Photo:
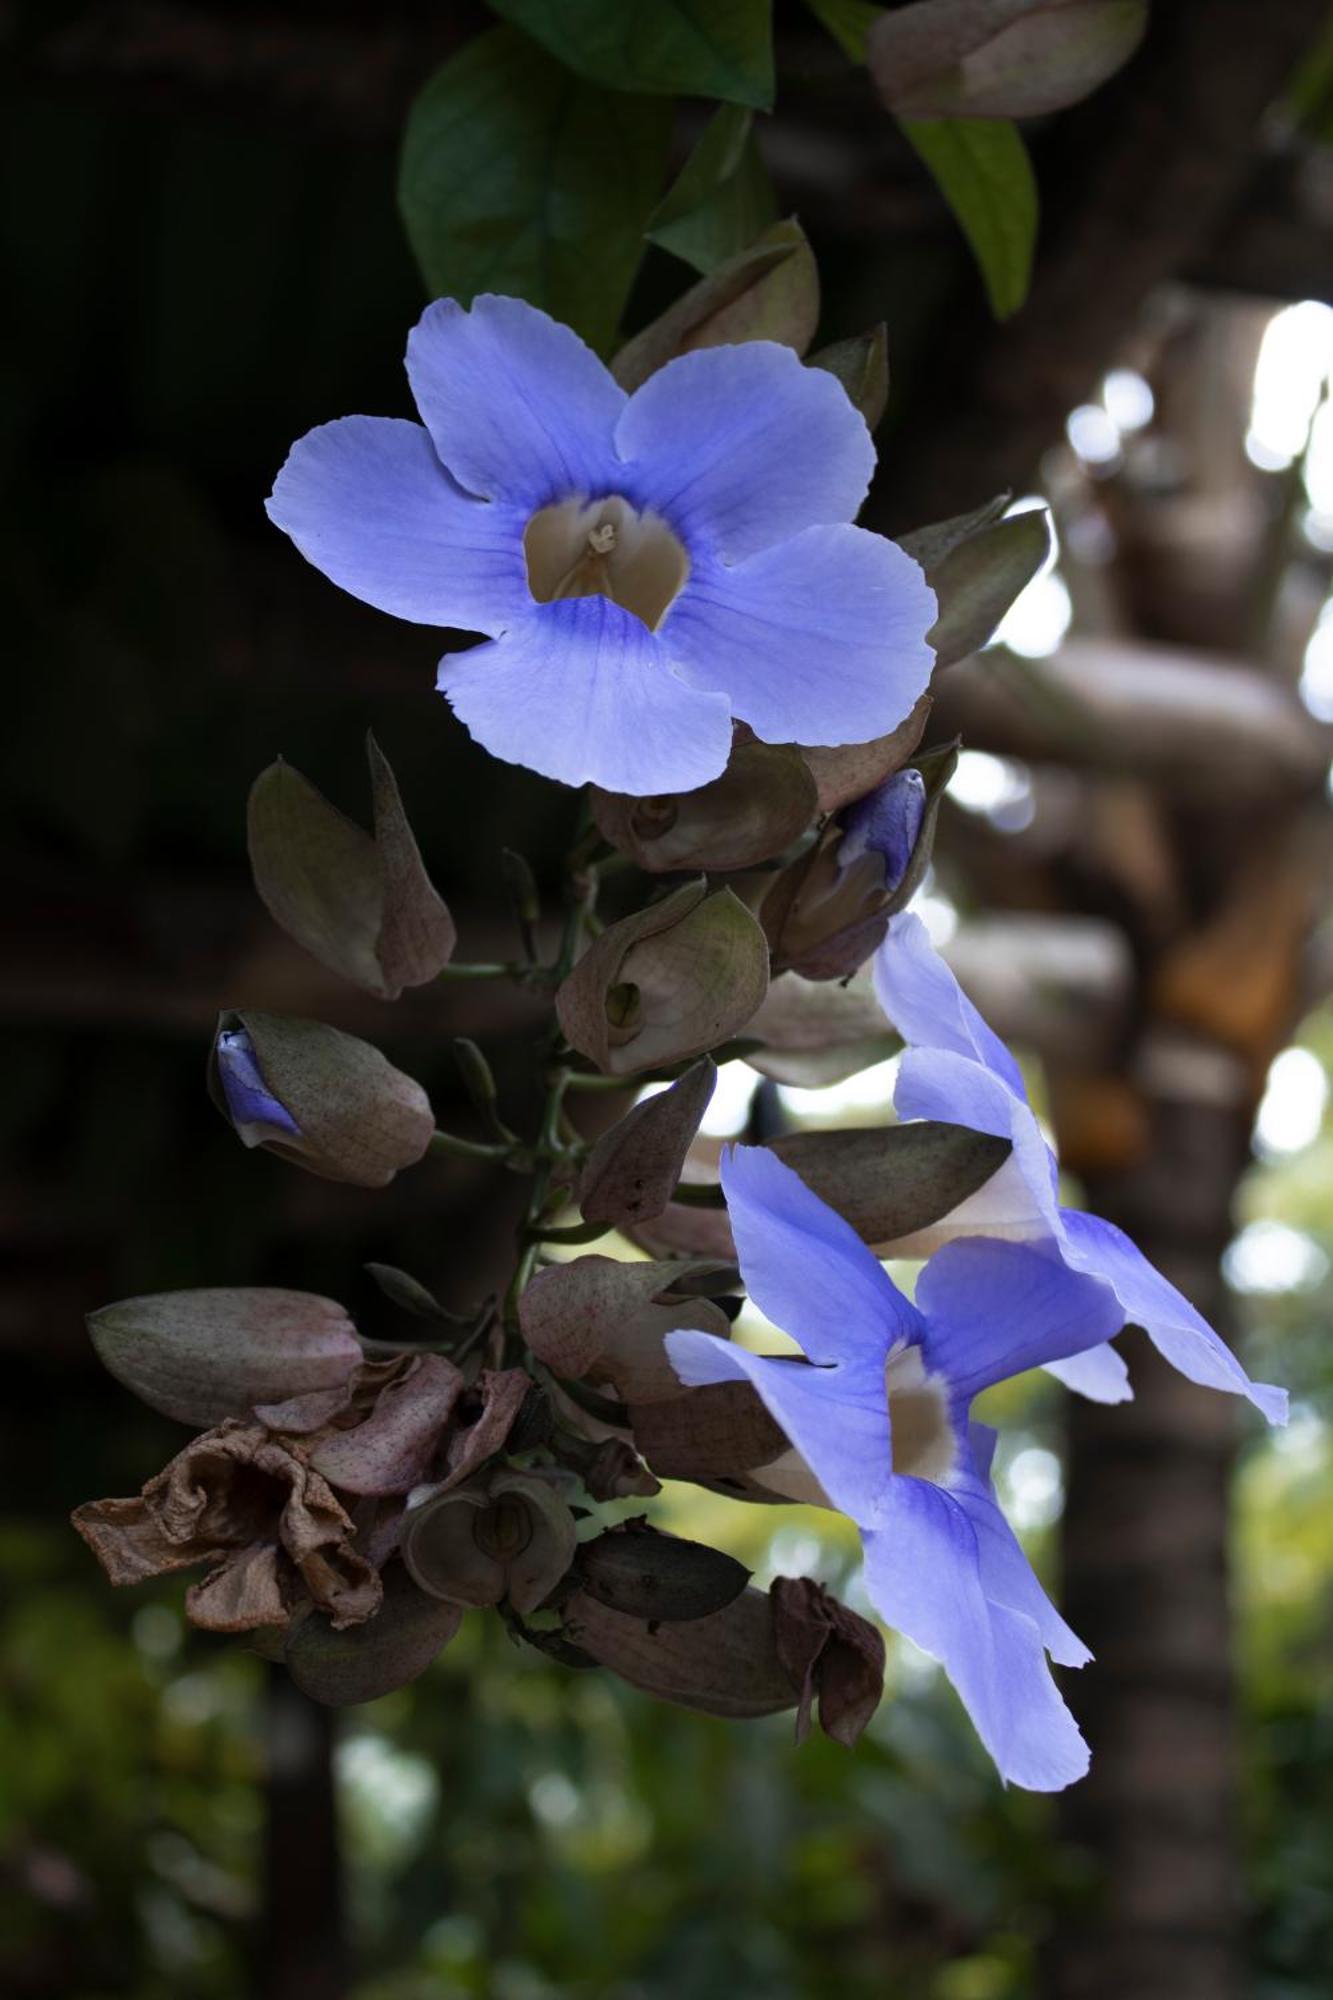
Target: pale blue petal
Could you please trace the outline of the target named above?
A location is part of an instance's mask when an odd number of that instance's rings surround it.
[[[936,1252],[917,1279],[916,1304],[926,1323],[920,1346],[928,1372],[942,1376],[966,1397],[1034,1367],[1099,1346],[1120,1330],[1124,1315],[1109,1287],[1068,1268],[1049,1250],[975,1237],[959,1240]]]
[[[443,658],[436,682],[468,729],[492,754],[573,786],[591,782],[608,790],[640,796],[694,789],[722,773],[730,753],[732,728],[725,698],[689,688],[674,676],[658,639],[635,617],[601,594],[530,606],[528,616],[496,642]]]
[[[817,524],[852,521],[866,495],[876,459],[867,426],[835,378],[825,370],[807,369],[790,349],[767,341],[706,348],[678,357],[655,374],[630,397],[616,430],[617,450],[629,464],[632,492],[675,524],[685,541],[710,549],[727,562],[738,561]]]
[[[1243,1395],[1273,1424],[1286,1423],[1288,1394],[1279,1387],[1251,1382],[1236,1357],[1180,1292],[1150,1264],[1129,1238],[1113,1224],[1091,1215],[1066,1209],[1063,1213],[1066,1257],[1075,1268],[1095,1274],[1112,1286],[1127,1321],[1142,1326],[1165,1359],[1188,1379],[1207,1387]]]
[[[907,910],[893,917],[874,961],[874,981],[881,1006],[904,1041],[914,1047],[947,1051],[974,1059],[1006,1083],[1015,1096],[1026,1102],[1026,1089],[1016,1061],[963,992],[951,968],[935,948],[920,917]]]
[[[950,1487],[971,1521],[977,1540],[980,1580],[987,1599],[1032,1619],[1047,1651],[1061,1666],[1082,1667],[1093,1657],[1049,1599],[996,1499],[987,1471],[980,1470],[962,1478]]]
[[[958,1498],[927,1482],[899,1476],[875,1530],[863,1536],[866,1558],[865,1584],[872,1602],[889,1623],[942,1663],[993,1760],[1006,1779],[1030,1790],[1060,1790],[1083,1775],[1088,1766],[1088,1750],[1052,1679],[1038,1626],[1030,1616],[988,1598],[981,1582],[981,1556],[975,1526]]]
[[[929,682],[934,656],[924,637],[935,619],[935,601],[918,566],[891,542],[850,525],[813,527],[730,568],[693,552],[690,579],[663,621],[661,635],[682,674],[697,686],[725,690],[734,712],[764,740],[830,745],[864,741],[889,732],[903,720]]]
[[[882,1359],[877,1366],[844,1365],[816,1366],[794,1359],[758,1355],[716,1335],[690,1330],[667,1332],[664,1345],[679,1380],[691,1386],[738,1380],[751,1383],[834,1507],[859,1523],[874,1518],[892,1480],[889,1423]]]
[[[415,623],[497,634],[531,605],[522,542],[525,515],[477,500],[462,492],[442,466],[424,428],[403,420],[356,416],[321,425],[294,444],[267,503],[268,515],[315,567],[346,591],[381,610]]]
[[[595,496],[619,491],[613,433],[627,398],[602,363],[571,329],[520,299],[484,294],[467,310],[447,298],[429,306],[408,339],[407,372],[418,409],[441,458],[459,483],[475,495],[520,503],[528,512],[568,494]]]
[[[807,1187],[796,1173],[764,1147],[733,1146],[724,1152],[720,1175],[742,1275],[753,1303],[771,1322],[796,1339],[811,1361],[856,1363],[867,1358],[881,1372],[890,1347],[919,1333],[920,1318],[855,1230]]]
[[[1127,1366],[1119,1351],[1110,1345],[1103,1345],[1076,1356],[1044,1364],[1047,1372],[1060,1381],[1065,1387],[1089,1400],[1106,1404],[1114,1404],[1134,1399]]]

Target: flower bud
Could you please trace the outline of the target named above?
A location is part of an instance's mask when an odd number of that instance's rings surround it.
[[[296,1291],[261,1288],[210,1288],[138,1297],[101,1308],[89,1316],[88,1327],[97,1355],[109,1372],[154,1410],[198,1428],[208,1428],[230,1417],[245,1417],[257,1404],[343,1388],[364,1358],[352,1324],[341,1306],[330,1300]]]
[[[422,1086],[392,1066],[374,1046],[320,1023],[250,1010],[223,1013],[210,1062],[209,1093],[247,1146],[264,1147],[322,1177],[368,1187],[382,1187],[424,1155],[434,1131],[434,1117]]]
[[[577,1546],[576,1527],[572,1514],[547,1481],[532,1474],[502,1471],[433,1498],[409,1513],[402,1530],[403,1559],[421,1590],[447,1601],[477,1608],[497,1604],[506,1598],[519,1613],[532,1612],[548,1597],[571,1567]]]
[[[760,1007],[768,984],[768,952],[762,930],[729,889],[709,895],[702,879],[610,926],[586,951],[556,994],[557,1015],[567,1040],[606,1074],[629,1075],[704,1053],[738,1032]]]
[[[817,789],[804,755],[792,746],[738,741],[722,776],[688,793],[641,799],[591,789],[592,814],[603,836],[648,872],[699,870],[726,871],[751,867],[781,853],[809,826],[817,810]]]
[[[433,979],[453,955],[457,935],[451,915],[428,879],[390,767],[373,738],[367,738],[376,828],[372,836],[344,817],[298,772],[280,760],[263,772],[252,787],[248,812],[248,841],[256,888],[275,921],[325,966],[379,997],[395,1000],[404,989]]]
[[[760,915],[772,948],[774,971],[793,970],[814,980],[842,979],[858,969],[883,940],[889,917],[911,899],[928,866],[940,800],[956,763],[956,746],[948,746],[893,774],[831,821],[816,846],[777,876],[761,904]]]
[[[818,270],[800,223],[791,218],[773,225],[755,243],[708,274],[618,351],[611,370],[622,387],[631,392],[674,357],[697,348],[755,340],[776,341],[803,355],[818,325],[820,303]]]
[[[953,518],[901,536],[900,545],[921,564],[938,604],[937,620],[927,638],[935,653],[937,673],[985,646],[1013,602],[1046,562],[1052,546],[1047,509],[1038,507],[1006,517],[1007,493],[969,514]]]
[[[564,1608],[565,1632],[574,1644],[634,1686],[676,1705],[734,1719],[763,1716],[796,1706],[797,1691],[777,1654],[771,1601],[758,1590],[746,1589],[720,1610],[691,1620],[653,1621],[600,1604],[587,1590],[571,1596]]]
[[[889,110],[903,119],[1039,117],[1078,103],[1129,60],[1143,35],[1148,17],[1147,0],[1063,0],[1055,6],[1044,0],[918,0],[913,4],[877,13],[866,34],[866,59],[873,84]]]
[[[645,1619],[675,1621],[700,1619],[730,1604],[747,1587],[751,1572],[734,1558],[706,1545],[662,1533],[641,1520],[623,1523],[579,1547],[576,1572],[580,1589],[600,1604]]]

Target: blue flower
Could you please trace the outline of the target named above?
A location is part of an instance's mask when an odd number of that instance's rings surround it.
[[[256,1147],[272,1139],[302,1138],[300,1127],[285,1106],[271,1093],[263,1077],[250,1035],[243,1029],[225,1029],[218,1033],[215,1046],[218,1081],[233,1125],[246,1147]]]
[[[875,960],[875,985],[883,1009],[908,1046],[901,1063],[894,1104],[901,1117],[943,1120],[1011,1139],[1013,1152],[997,1175],[914,1248],[967,1237],[1000,1235],[1034,1244],[1074,1272],[1098,1281],[1118,1305],[1117,1331],[1129,1324],[1141,1326],[1166,1360],[1194,1383],[1246,1396],[1272,1424],[1286,1422],[1287,1396],[1282,1388],[1252,1382],[1231,1351],[1183,1295],[1158,1272],[1120,1229],[1098,1217],[1059,1205],[1057,1163],[1029,1104],[1021,1073],[1008,1051],[970,1003],[916,915],[906,912],[894,918]],[[1071,1387],[1099,1401],[1115,1402],[1130,1396],[1125,1362],[1108,1345],[1050,1368]]]
[[[873,791],[842,812],[843,835],[836,851],[836,863],[842,873],[867,854],[879,855],[884,865],[884,890],[891,895],[902,882],[920,834],[926,810],[926,784],[919,770],[909,767],[894,773]]]
[[[640,795],[692,790],[723,772],[738,718],[764,740],[835,746],[887,734],[908,712],[930,678],[935,601],[918,565],[893,543],[850,524],[867,491],[875,456],[867,427],[832,374],[803,366],[791,350],[767,341],[695,351],[670,362],[630,397],[571,330],[517,299],[485,295],[468,312],[449,299],[430,305],[408,341],[407,373],[423,423],[354,415],[315,429],[295,445],[278,477],[267,511],[312,563],[351,594],[408,621],[486,634],[491,642],[443,659],[438,684],[473,735],[495,754],[566,782]]]
[[[1082,1775],[1089,1761],[1085,1745],[1054,1684],[1047,1660],[1081,1666],[1090,1656],[1049,1602],[998,1506],[989,1476],[995,1433],[969,1419],[974,1395],[1002,1378],[1105,1341],[1117,1322],[1111,1295],[1028,1246],[974,1239],[945,1248],[921,1271],[915,1305],[904,1297],[857,1234],[773,1154],[761,1148],[735,1148],[723,1160],[722,1179],[742,1273],[754,1305],[798,1342],[808,1360],[762,1356],[705,1332],[670,1332],[665,1343],[678,1377],[692,1386],[729,1380],[750,1381],[831,1504],[858,1524],[865,1554],[865,1587],[882,1616],[942,1663],[1004,1778],[1033,1790],[1058,1790]]]

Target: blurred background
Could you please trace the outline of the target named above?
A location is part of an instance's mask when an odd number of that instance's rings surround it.
[[[438,640],[343,598],[266,526],[261,502],[293,436],[345,411],[408,413],[399,355],[423,296],[394,212],[395,152],[406,106],[432,68],[488,19],[471,5],[71,4],[5,8],[0,224],[11,312],[0,340],[1,572],[13,673],[0,752],[6,775],[3,1089],[0,1717],[0,1986],[17,2000],[330,2000],[575,2000],[895,1995],[903,2000],[1316,1999],[1333,1966],[1333,1338],[1332,939],[1324,933],[1333,665],[1333,52],[1319,4],[1186,0],[1158,9],[1142,54],[1097,98],[1029,132],[1043,193],[1042,245],[1029,307],[997,328],[954,224],[865,84],[798,6],[778,6],[780,107],[760,138],[784,211],[800,211],[825,275],[824,339],[887,319],[894,380],[871,519],[890,532],[977,505],[1001,487],[1053,507],[1059,550],[984,654],[941,679],[931,738],[966,737],[923,910],[976,997],[1026,1057],[1078,1195],[1121,1222],[1294,1402],[1283,1433],[1160,1374],[1133,1335],[1134,1406],[1076,1409],[1043,1377],[1005,1391],[1002,1498],[1099,1663],[1068,1689],[1095,1747],[1094,1777],[1060,1803],[1003,1791],[931,1663],[895,1645],[887,1701],[857,1751],[657,1707],[606,1676],[566,1674],[477,1620],[419,1684],[331,1721],[248,1653],[189,1631],[170,1583],[113,1596],[65,1520],[77,1501],[136,1488],[182,1441],[97,1369],[81,1319],[109,1299],[192,1284],[287,1283],[344,1299],[366,1332],[410,1333],[363,1273],[368,1258],[404,1265],[461,1308],[503,1275],[516,1188],[467,1163],[435,1160],[376,1195],[321,1183],[239,1147],[202,1092],[204,1053],[218,1006],[246,1003],[324,1017],[378,1041],[451,1112],[450,1034],[484,1035],[513,1115],[525,1113],[522,1002],[418,992],[391,1009],[338,986],[272,926],[251,892],[242,839],[247,785],[281,751],[351,814],[367,816],[362,735],[375,727],[471,960],[504,955],[499,847],[546,862],[572,821],[571,797],[477,751],[431,691]],[[666,1517],[772,1574],[814,1572],[858,1603],[853,1543],[817,1511],[747,1508],[676,1487]],[[709,1114],[716,1138],[764,1121],[878,1122],[889,1111],[890,1065],[815,1097],[731,1066]],[[689,278],[654,250],[630,306],[637,326]]]

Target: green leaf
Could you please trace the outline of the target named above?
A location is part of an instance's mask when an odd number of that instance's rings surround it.
[[[722,106],[714,116],[673,185],[650,219],[647,236],[705,276],[752,243],[778,218],[778,205],[753,132],[751,112],[734,106]]]
[[[468,302],[485,290],[516,294],[567,322],[599,349],[610,347],[641,255],[644,229],[660,191],[669,140],[670,106],[654,99],[633,99],[584,84],[519,33],[501,27],[481,37],[436,71],[412,107],[406,129],[399,179],[399,204],[410,243],[431,293]]]
[[[868,34],[884,11],[879,5],[870,4],[870,0],[806,0],[810,10],[847,55],[856,63],[866,62]]]
[[[769,0],[491,0],[496,12],[530,35],[581,77],[616,90],[704,96],[761,109],[771,108],[775,93]]]
[[[982,274],[993,313],[1002,320],[1017,312],[1027,296],[1038,223],[1038,191],[1026,145],[1016,126],[1005,121],[903,119],[900,127],[928,168],[966,236]]]

